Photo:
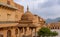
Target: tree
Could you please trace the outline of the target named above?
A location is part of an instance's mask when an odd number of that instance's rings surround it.
[[[38,35],[43,37],[47,36],[45,37],[54,36],[58,35],[58,33],[54,31],[53,33],[49,28],[45,27],[42,27],[40,30],[39,28]]]
[[[44,37],[45,36],[49,36],[51,32],[49,28],[43,27],[40,29],[39,28],[38,35]]]

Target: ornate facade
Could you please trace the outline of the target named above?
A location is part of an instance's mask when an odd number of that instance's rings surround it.
[[[54,23],[50,23],[46,26],[49,28],[52,29],[60,29],[60,22],[55,22]]]
[[[55,31],[58,32],[58,35],[54,37],[60,37],[60,22],[53,22],[55,23],[50,23],[46,25],[50,30],[51,28],[51,31]]]
[[[26,37],[24,36],[29,37],[37,36],[36,35],[37,32],[45,23],[44,19],[43,19],[37,15],[35,15],[30,12],[28,7],[27,6],[27,10],[24,14],[24,7],[14,2],[12,1],[14,0],[0,0],[0,37]]]

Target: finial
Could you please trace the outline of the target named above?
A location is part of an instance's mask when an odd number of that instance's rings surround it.
[[[29,11],[29,8],[27,4],[27,11]]]

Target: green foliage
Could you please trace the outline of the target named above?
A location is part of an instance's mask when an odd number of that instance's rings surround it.
[[[50,29],[43,27],[38,31],[38,35],[39,35],[43,36],[42,35],[44,36],[49,34],[50,33]]]
[[[41,27],[43,28],[39,29],[38,34],[40,36],[44,36],[42,37],[47,36],[55,36],[59,34],[55,31],[53,33],[49,28],[45,27]]]
[[[51,36],[55,36],[59,34],[55,31],[51,33]]]

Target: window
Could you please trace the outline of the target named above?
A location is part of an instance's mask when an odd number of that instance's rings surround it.
[[[7,4],[10,5],[10,1],[8,0],[7,0]]]
[[[7,32],[7,37],[11,37],[11,31],[9,29]]]
[[[7,19],[10,20],[11,20],[11,14],[7,14]]]
[[[7,16],[10,16],[12,14],[7,14]]]

